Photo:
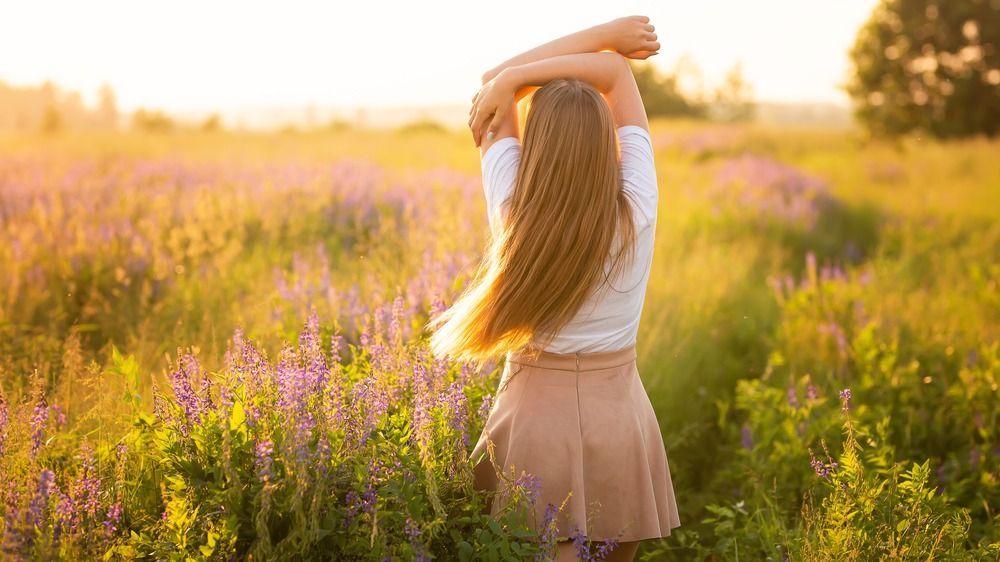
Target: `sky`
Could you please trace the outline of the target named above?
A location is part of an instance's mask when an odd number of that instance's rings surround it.
[[[208,111],[241,108],[318,105],[375,107],[468,103],[478,88],[481,73],[515,54],[559,36],[624,15],[648,15],[656,28],[662,51],[647,63],[670,69],[684,55],[699,65],[706,86],[718,85],[729,68],[740,61],[757,100],[848,103],[839,87],[848,73],[847,49],[878,0],[661,0],[653,2],[615,1],[394,1],[227,1],[0,0],[0,80],[17,85],[36,85],[46,80],[81,93],[91,103],[102,83],[111,84],[122,110],[150,107],[172,111]]]

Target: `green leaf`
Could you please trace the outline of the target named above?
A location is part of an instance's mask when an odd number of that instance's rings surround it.
[[[241,429],[246,420],[246,416],[244,408],[241,401],[234,401],[231,414],[230,413],[229,426],[230,430],[233,431]]]

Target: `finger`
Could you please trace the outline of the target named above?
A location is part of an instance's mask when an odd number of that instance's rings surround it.
[[[644,26],[644,30],[648,32],[652,32],[655,31],[655,26],[651,25],[653,24],[649,24]]]
[[[492,120],[489,125],[487,132],[487,139],[491,139],[494,138],[499,129],[503,119],[505,112],[499,109],[495,114]]]
[[[475,118],[471,126],[476,142],[476,146],[480,146],[481,142],[482,131],[484,123],[488,118],[484,111],[477,111]]]
[[[656,41],[657,39],[657,34],[655,33],[647,33],[646,36],[647,41]]]
[[[478,108],[474,108],[474,110],[470,117],[468,121],[468,125],[474,132],[474,124],[477,118],[478,114]]]
[[[486,115],[482,120],[477,128],[478,134],[478,144],[481,145],[485,137],[493,115]]]
[[[470,121],[470,132],[472,136],[472,139],[476,147],[479,147],[478,132],[474,125],[474,121]]]
[[[638,15],[636,16],[632,16],[637,19],[643,23],[648,23],[649,21],[649,17],[642,15]]]
[[[659,51],[659,50],[661,46],[659,42],[657,41],[653,41],[651,42],[647,42],[644,46],[644,50],[655,51]]]

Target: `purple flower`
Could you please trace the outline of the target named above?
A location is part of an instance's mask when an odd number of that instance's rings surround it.
[[[419,527],[411,517],[407,516],[405,522],[405,533],[411,544],[418,540],[420,536],[421,532]]]
[[[7,429],[9,422],[9,412],[7,402],[0,388],[0,456],[4,455],[4,447],[7,435]]]
[[[191,353],[182,353],[178,359],[178,365],[171,373],[169,377],[176,402],[183,412],[185,419],[181,426],[182,433],[186,435],[190,428],[190,424],[200,422],[204,404],[194,389],[193,382],[200,372],[200,367],[196,358]]]
[[[465,446],[469,446],[469,435],[467,429],[468,422],[467,409],[467,400],[462,387],[461,383],[456,381],[451,384],[446,392],[441,398],[448,408],[450,426],[452,430],[459,434],[462,442]]]
[[[747,450],[752,450],[753,446],[753,442],[751,429],[748,424],[744,423],[741,428],[741,443],[743,447]]]
[[[825,181],[805,174],[795,168],[764,157],[747,154],[727,161],[718,171],[712,191],[709,196],[716,200],[730,202],[734,211],[752,211],[758,216],[808,228],[814,227],[821,213],[835,202]]]
[[[108,508],[105,519],[102,523],[103,524],[106,535],[110,537],[117,531],[119,522],[120,522],[122,511],[122,506],[120,502],[116,502]]]
[[[800,406],[797,395],[796,387],[792,386],[787,389],[787,398],[789,406],[793,408],[797,408]]]
[[[54,534],[61,535],[65,530],[72,534],[78,531],[79,519],[76,507],[76,503],[70,495],[63,493],[59,493],[55,513],[55,519]]]
[[[43,520],[50,496],[55,490],[55,475],[50,469],[43,469],[40,474],[38,484],[35,495],[30,503],[29,510],[27,514],[29,525],[37,527],[42,525]]]
[[[411,546],[416,553],[415,561],[429,561],[430,559],[425,550],[426,550],[424,546],[420,541],[421,530],[415,521],[411,517],[407,516],[404,525],[404,531]]]
[[[356,422],[350,426],[357,444],[364,444],[382,416],[388,411],[389,403],[389,397],[385,390],[379,387],[377,379],[370,375],[364,379],[356,383],[352,391],[352,399],[355,415],[360,416],[360,423]]]
[[[479,408],[478,413],[479,418],[485,421],[487,419],[490,412],[492,408],[493,396],[491,395],[485,395]]]
[[[806,389],[806,395],[808,400],[815,400],[819,397],[819,393],[817,387],[810,383],[808,383]]]
[[[822,478],[828,478],[837,467],[839,465],[834,460],[829,463],[824,463],[816,458],[810,447],[809,451],[810,457],[810,464],[817,475]]]
[[[268,440],[264,440],[257,443],[255,448],[257,473],[259,479],[265,486],[271,482],[274,478],[273,467],[273,460],[272,456],[274,451],[274,446],[272,441]]]
[[[839,394],[842,404],[842,412],[849,412],[849,403],[852,396],[851,388],[846,388],[841,390]]]
[[[540,496],[541,488],[540,478],[538,476],[522,471],[520,476],[515,479],[512,486],[515,490],[519,490],[523,491],[529,503],[533,505]]]
[[[595,560],[602,561],[606,559],[608,555],[618,547],[621,535],[620,533],[619,537],[613,538],[606,541],[602,541],[598,543],[596,550],[592,559]]]
[[[54,414],[55,421],[57,426],[60,427],[64,426],[66,423],[66,416],[61,407],[56,404],[50,405],[50,411],[53,416]]]
[[[389,339],[396,345],[401,345],[403,340],[404,335],[402,331],[402,321],[404,313],[404,300],[401,295],[397,295],[393,302],[391,314],[391,318],[389,330]]]
[[[542,549],[535,557],[535,562],[539,562],[551,559],[552,552],[557,542],[556,533],[558,529],[555,523],[559,510],[554,504],[548,503],[544,511],[542,525],[541,524],[542,531],[540,536]]]
[[[40,397],[34,408],[30,422],[32,441],[31,455],[35,455],[40,447],[41,447],[44,427],[49,417],[49,410],[44,397]]]

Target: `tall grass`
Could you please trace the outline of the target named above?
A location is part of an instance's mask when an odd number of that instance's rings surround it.
[[[500,365],[482,372],[429,358],[422,323],[457,295],[479,257],[487,234],[477,159],[464,133],[427,131],[404,134],[353,131],[321,134],[250,134],[76,135],[0,138],[0,468],[5,476],[0,504],[5,555],[15,558],[129,558],[544,559],[551,551],[551,505],[546,522],[527,519],[538,480],[516,473],[505,479],[518,502],[493,521],[482,513],[488,497],[471,489],[467,454],[488,412]],[[997,435],[1000,315],[1000,177],[990,142],[860,144],[847,132],[663,123],[653,125],[662,198],[655,256],[638,342],[639,367],[662,427],[684,524],[668,539],[643,544],[644,559],[974,559],[997,555],[996,509],[1000,499],[1000,439]],[[576,533],[581,553],[600,559],[613,544],[587,549],[588,536]]]

